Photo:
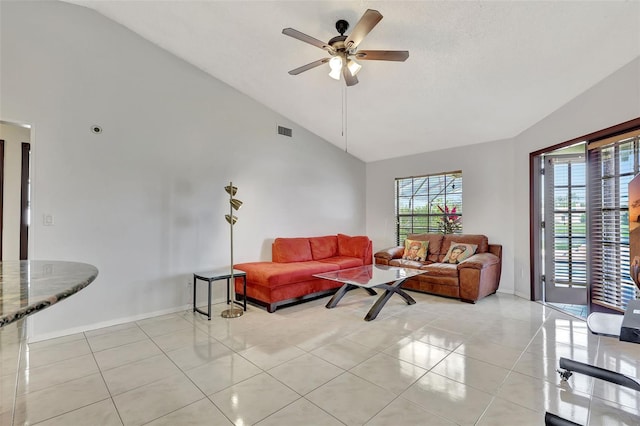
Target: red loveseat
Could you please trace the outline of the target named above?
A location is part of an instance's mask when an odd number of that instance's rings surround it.
[[[295,238],[276,238],[272,246],[272,262],[253,262],[236,264],[234,268],[246,272],[246,289],[248,301],[265,307],[270,314],[281,306],[333,294],[342,284],[338,282],[313,277],[314,274],[372,264],[372,241],[367,237],[339,234],[330,236]],[[236,294],[240,297],[243,293],[243,279],[237,278],[235,284]]]

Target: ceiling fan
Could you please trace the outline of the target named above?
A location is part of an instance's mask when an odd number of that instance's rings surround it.
[[[352,86],[358,83],[356,75],[362,67],[354,59],[364,60],[405,61],[409,56],[409,51],[369,50],[357,50],[358,46],[369,32],[374,28],[383,17],[377,10],[367,9],[349,36],[344,35],[349,26],[348,21],[340,19],[336,23],[336,29],[340,35],[334,37],[326,43],[322,41],[291,28],[286,28],[281,32],[284,34],[315,46],[327,51],[331,57],[318,60],[294,69],[288,72],[291,75],[297,75],[303,72],[319,66],[328,62],[331,69],[330,76],[338,81],[343,74],[347,86]]]

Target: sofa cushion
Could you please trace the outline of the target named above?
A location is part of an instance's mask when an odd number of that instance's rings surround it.
[[[452,243],[444,258],[443,263],[458,264],[464,260],[476,253],[477,245],[472,244],[458,243]]]
[[[393,259],[388,262],[388,266],[393,266],[411,268],[419,269],[426,265],[428,263],[423,262],[407,260],[403,259]]]
[[[444,236],[443,234],[428,233],[426,234],[409,234],[406,238],[413,240],[428,241],[428,252],[426,260],[428,261],[435,262],[439,261],[439,257]]]
[[[350,236],[342,234],[337,234],[338,248],[338,255],[350,257],[363,258],[367,250],[369,243],[369,238],[366,236]]]
[[[286,263],[264,262],[252,262],[240,264],[236,264],[235,269],[241,270],[247,272],[247,281],[268,287],[273,287],[306,281],[312,278],[312,275],[337,270],[340,268],[335,264],[325,262],[311,261],[306,262]]]
[[[309,238],[276,238],[272,246],[272,258],[273,262],[284,263],[309,261],[313,260],[312,256],[311,247],[309,242]]]
[[[457,265],[453,264],[437,263],[432,263],[434,264],[425,265],[420,268],[422,270],[426,270],[427,272],[424,277],[456,277],[456,285],[458,276]]]
[[[309,241],[311,249],[313,260],[319,260],[329,258],[338,255],[338,245],[337,236],[333,235],[331,236],[313,237],[309,238]]]
[[[364,264],[363,260],[359,258],[350,257],[342,256],[336,256],[332,257],[319,260],[319,262],[323,262],[330,263],[337,265],[340,269],[355,268],[353,267],[363,266]]]
[[[402,258],[406,260],[419,261],[424,261],[426,258],[428,246],[429,242],[416,240],[406,239],[404,252]]]

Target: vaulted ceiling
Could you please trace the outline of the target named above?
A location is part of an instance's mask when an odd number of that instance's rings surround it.
[[[514,137],[640,55],[640,1],[297,1],[136,1],[66,0],[91,8],[265,105],[292,121],[366,162]],[[293,77],[287,71],[328,56],[325,51],[282,34],[282,28],[291,27],[324,42],[337,35],[334,22],[345,18],[353,28],[367,8],[378,10],[384,17],[358,47],[369,50],[409,50],[407,62],[363,61],[358,85],[346,88],[344,82],[330,79],[328,63]]]

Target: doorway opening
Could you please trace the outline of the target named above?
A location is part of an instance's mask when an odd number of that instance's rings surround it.
[[[25,260],[29,258],[29,235],[31,200],[31,185],[30,174],[31,152],[31,126],[0,121],[0,196],[2,201],[0,205],[0,260]]]
[[[587,206],[586,197],[587,193],[586,154],[586,143],[581,142],[570,146],[542,153],[536,161],[539,165],[538,176],[540,192],[539,197],[539,226],[536,238],[540,241],[539,278],[541,285],[541,301],[576,316],[586,318],[588,312],[587,261]]]
[[[632,178],[640,173],[640,117],[633,120],[535,152],[530,154],[530,234],[531,300],[539,301],[573,315],[585,318],[591,312],[624,312],[628,301],[640,297],[630,276],[629,242],[629,199],[628,186]]]

